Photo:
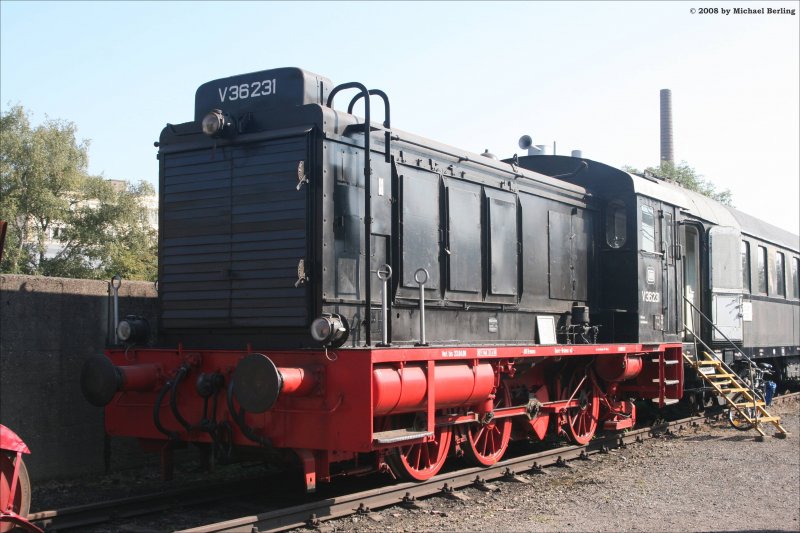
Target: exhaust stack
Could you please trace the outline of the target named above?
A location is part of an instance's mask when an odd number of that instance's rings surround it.
[[[674,163],[673,129],[672,118],[671,89],[662,89],[660,92],[660,128],[661,134],[660,139],[661,151],[660,160]]]

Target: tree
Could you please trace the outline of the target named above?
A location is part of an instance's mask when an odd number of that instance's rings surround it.
[[[135,186],[122,182],[113,182],[88,174],[88,141],[77,142],[75,125],[70,122],[48,119],[36,127],[31,127],[29,113],[20,106],[15,106],[0,116],[0,218],[9,221],[6,249],[0,269],[4,272],[68,277],[105,278],[117,273],[129,279],[154,279],[156,275],[156,235],[147,222],[147,212],[141,200],[154,192],[152,187],[144,181]],[[60,243],[56,255],[49,254],[46,245],[50,235]]]
[[[632,167],[622,167],[625,171],[636,174],[649,174],[677,184],[687,189],[697,192],[720,202],[725,205],[732,206],[732,195],[729,189],[718,191],[713,183],[706,180],[684,161],[677,165],[675,163],[667,161],[662,161],[660,167],[646,167],[643,173]]]

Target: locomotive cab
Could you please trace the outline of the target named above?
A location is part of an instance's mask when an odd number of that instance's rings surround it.
[[[585,187],[590,191],[600,215],[594,237],[598,245],[598,276],[600,288],[598,301],[593,303],[594,313],[600,321],[600,339],[604,342],[673,342],[679,340],[681,319],[678,303],[682,293],[682,277],[677,229],[679,198],[672,188],[655,179],[637,176],[595,161],[563,156],[528,156],[519,158],[520,166]]]

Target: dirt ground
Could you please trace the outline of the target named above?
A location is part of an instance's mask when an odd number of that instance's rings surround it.
[[[589,462],[573,461],[570,468],[547,467],[545,475],[530,476],[528,484],[498,482],[499,492],[485,493],[472,488],[462,491],[470,500],[458,501],[437,497],[425,500],[426,508],[418,510],[392,508],[380,511],[371,517],[351,517],[325,523],[335,532],[388,531],[392,532],[497,531],[539,532],[544,531],[800,531],[800,400],[774,408],[783,418],[784,425],[791,434],[788,439],[767,437],[763,443],[754,441],[755,432],[738,432],[722,421],[681,432],[679,436],[654,439],[605,455],[595,454]]]

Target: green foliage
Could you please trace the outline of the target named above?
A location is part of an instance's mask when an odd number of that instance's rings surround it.
[[[142,203],[143,198],[154,193],[153,188],[144,181],[135,186],[124,182],[114,182],[88,175],[88,142],[76,140],[76,128],[73,123],[48,119],[36,127],[31,127],[29,115],[21,106],[15,106],[0,116],[0,217],[9,223],[6,246],[0,268],[3,272],[67,277],[104,278],[119,274],[128,279],[155,279],[157,272],[157,236],[147,223],[147,212]],[[48,258],[46,246],[48,235],[57,230],[58,253]]]
[[[662,161],[660,167],[648,167],[642,172],[632,167],[622,167],[626,172],[637,174],[648,174],[677,184],[687,189],[697,192],[713,199],[727,206],[732,206],[732,195],[729,189],[719,191],[713,183],[705,179],[684,161],[677,165],[674,162]]]

